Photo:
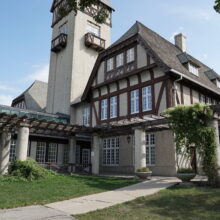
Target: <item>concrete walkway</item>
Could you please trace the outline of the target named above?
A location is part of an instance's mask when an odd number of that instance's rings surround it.
[[[105,208],[128,201],[133,200],[139,197],[153,194],[161,190],[171,186],[179,182],[178,178],[172,177],[154,177],[149,181],[143,182],[130,186],[112,191],[96,194],[91,195],[73,199],[59,202],[49,204],[45,206],[34,206],[24,207],[12,209],[0,210],[0,220],[62,220],[73,220],[75,219],[69,215],[81,214],[96,210]]]
[[[149,181],[147,181],[123,188],[112,191],[96,194],[91,195],[73,199],[60,202],[52,203],[45,206],[55,209],[63,212],[70,215],[83,214],[92,211],[109,207],[118,204],[133,200],[139,197],[153,194],[161,190],[169,187],[181,181],[174,177],[154,177]]]
[[[74,218],[60,211],[49,208],[42,206],[27,206],[29,207],[25,207],[10,209],[0,210],[0,220],[74,220]]]

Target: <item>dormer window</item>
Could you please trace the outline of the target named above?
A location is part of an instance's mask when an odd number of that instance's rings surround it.
[[[197,76],[199,76],[199,71],[198,67],[190,63],[188,63],[188,68],[189,72]]]

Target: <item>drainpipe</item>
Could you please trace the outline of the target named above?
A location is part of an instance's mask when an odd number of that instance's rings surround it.
[[[183,78],[182,74],[181,76],[180,74],[180,78],[174,81],[173,92],[174,90],[174,105],[177,106],[177,87],[176,83],[182,80]]]

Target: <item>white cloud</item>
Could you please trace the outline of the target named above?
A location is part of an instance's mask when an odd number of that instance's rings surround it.
[[[9,105],[10,106],[13,99],[12,96],[8,95],[0,95],[0,104],[5,105]]]
[[[33,81],[38,80],[46,82],[48,82],[49,68],[49,64],[45,64],[41,65],[34,65],[32,66],[33,72],[29,74],[28,74],[24,80],[25,81]]]
[[[181,26],[179,27],[178,28],[178,29],[172,33],[171,37],[170,38],[171,41],[174,41],[175,34],[176,35],[183,32],[184,28]]]
[[[0,89],[1,91],[14,92],[20,92],[20,90],[16,88],[11,87],[5,84],[0,82]]]

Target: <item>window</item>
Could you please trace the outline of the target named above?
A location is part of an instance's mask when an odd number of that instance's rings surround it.
[[[210,105],[212,104],[212,99],[209,97],[207,97],[207,104],[211,104]]]
[[[67,23],[65,23],[59,27],[59,33],[62,34],[68,34],[68,30]]]
[[[153,134],[147,134],[146,137],[146,164],[147,166],[154,165],[155,165],[156,161],[155,148],[155,135]]]
[[[90,22],[88,22],[87,25],[87,32],[90,33],[91,33],[99,37],[100,37],[100,27]]]
[[[117,110],[118,106],[118,100],[117,96],[113,96],[115,97],[111,97],[110,100],[110,118],[116,118],[118,113],[118,108]]]
[[[19,102],[13,106],[16,108],[23,109],[26,109],[26,106],[24,101],[20,101],[22,102]]]
[[[16,158],[16,140],[11,140],[10,150],[9,159],[10,162],[14,161]]]
[[[124,62],[124,54],[122,53],[116,56],[116,66],[117,68],[123,66]]]
[[[65,145],[64,148],[63,158],[63,162],[64,164],[68,164],[69,160],[69,145]]]
[[[198,68],[190,63],[188,64],[189,72],[190,72],[195,75],[198,76],[199,74]]]
[[[46,143],[44,142],[37,142],[36,157],[36,161],[39,163],[45,163],[46,149]]]
[[[205,104],[206,103],[206,99],[204,95],[201,95],[200,98],[200,103]]]
[[[90,122],[90,107],[85,107],[83,110],[83,125],[85,126],[89,126]]]
[[[119,165],[119,138],[105,138],[107,139],[103,139],[103,165],[110,165],[112,166]]]
[[[135,91],[131,91],[131,114],[139,113],[139,90],[133,90]]]
[[[135,57],[134,59],[134,48],[130,48],[132,49],[127,50],[127,63],[129,63],[133,61],[134,61]]]
[[[143,111],[148,111],[152,110],[152,90],[151,86],[146,87],[142,88],[142,103]]]
[[[105,99],[101,101],[101,120],[106,120],[108,117],[108,101],[109,100]]]
[[[216,84],[219,89],[220,87],[220,80],[216,80]]]
[[[48,161],[46,162],[52,163],[56,163],[57,157],[57,144],[53,143],[50,143],[48,149]]]
[[[111,58],[107,60],[107,72],[111,71],[112,69],[113,71],[114,65],[113,58]]]

